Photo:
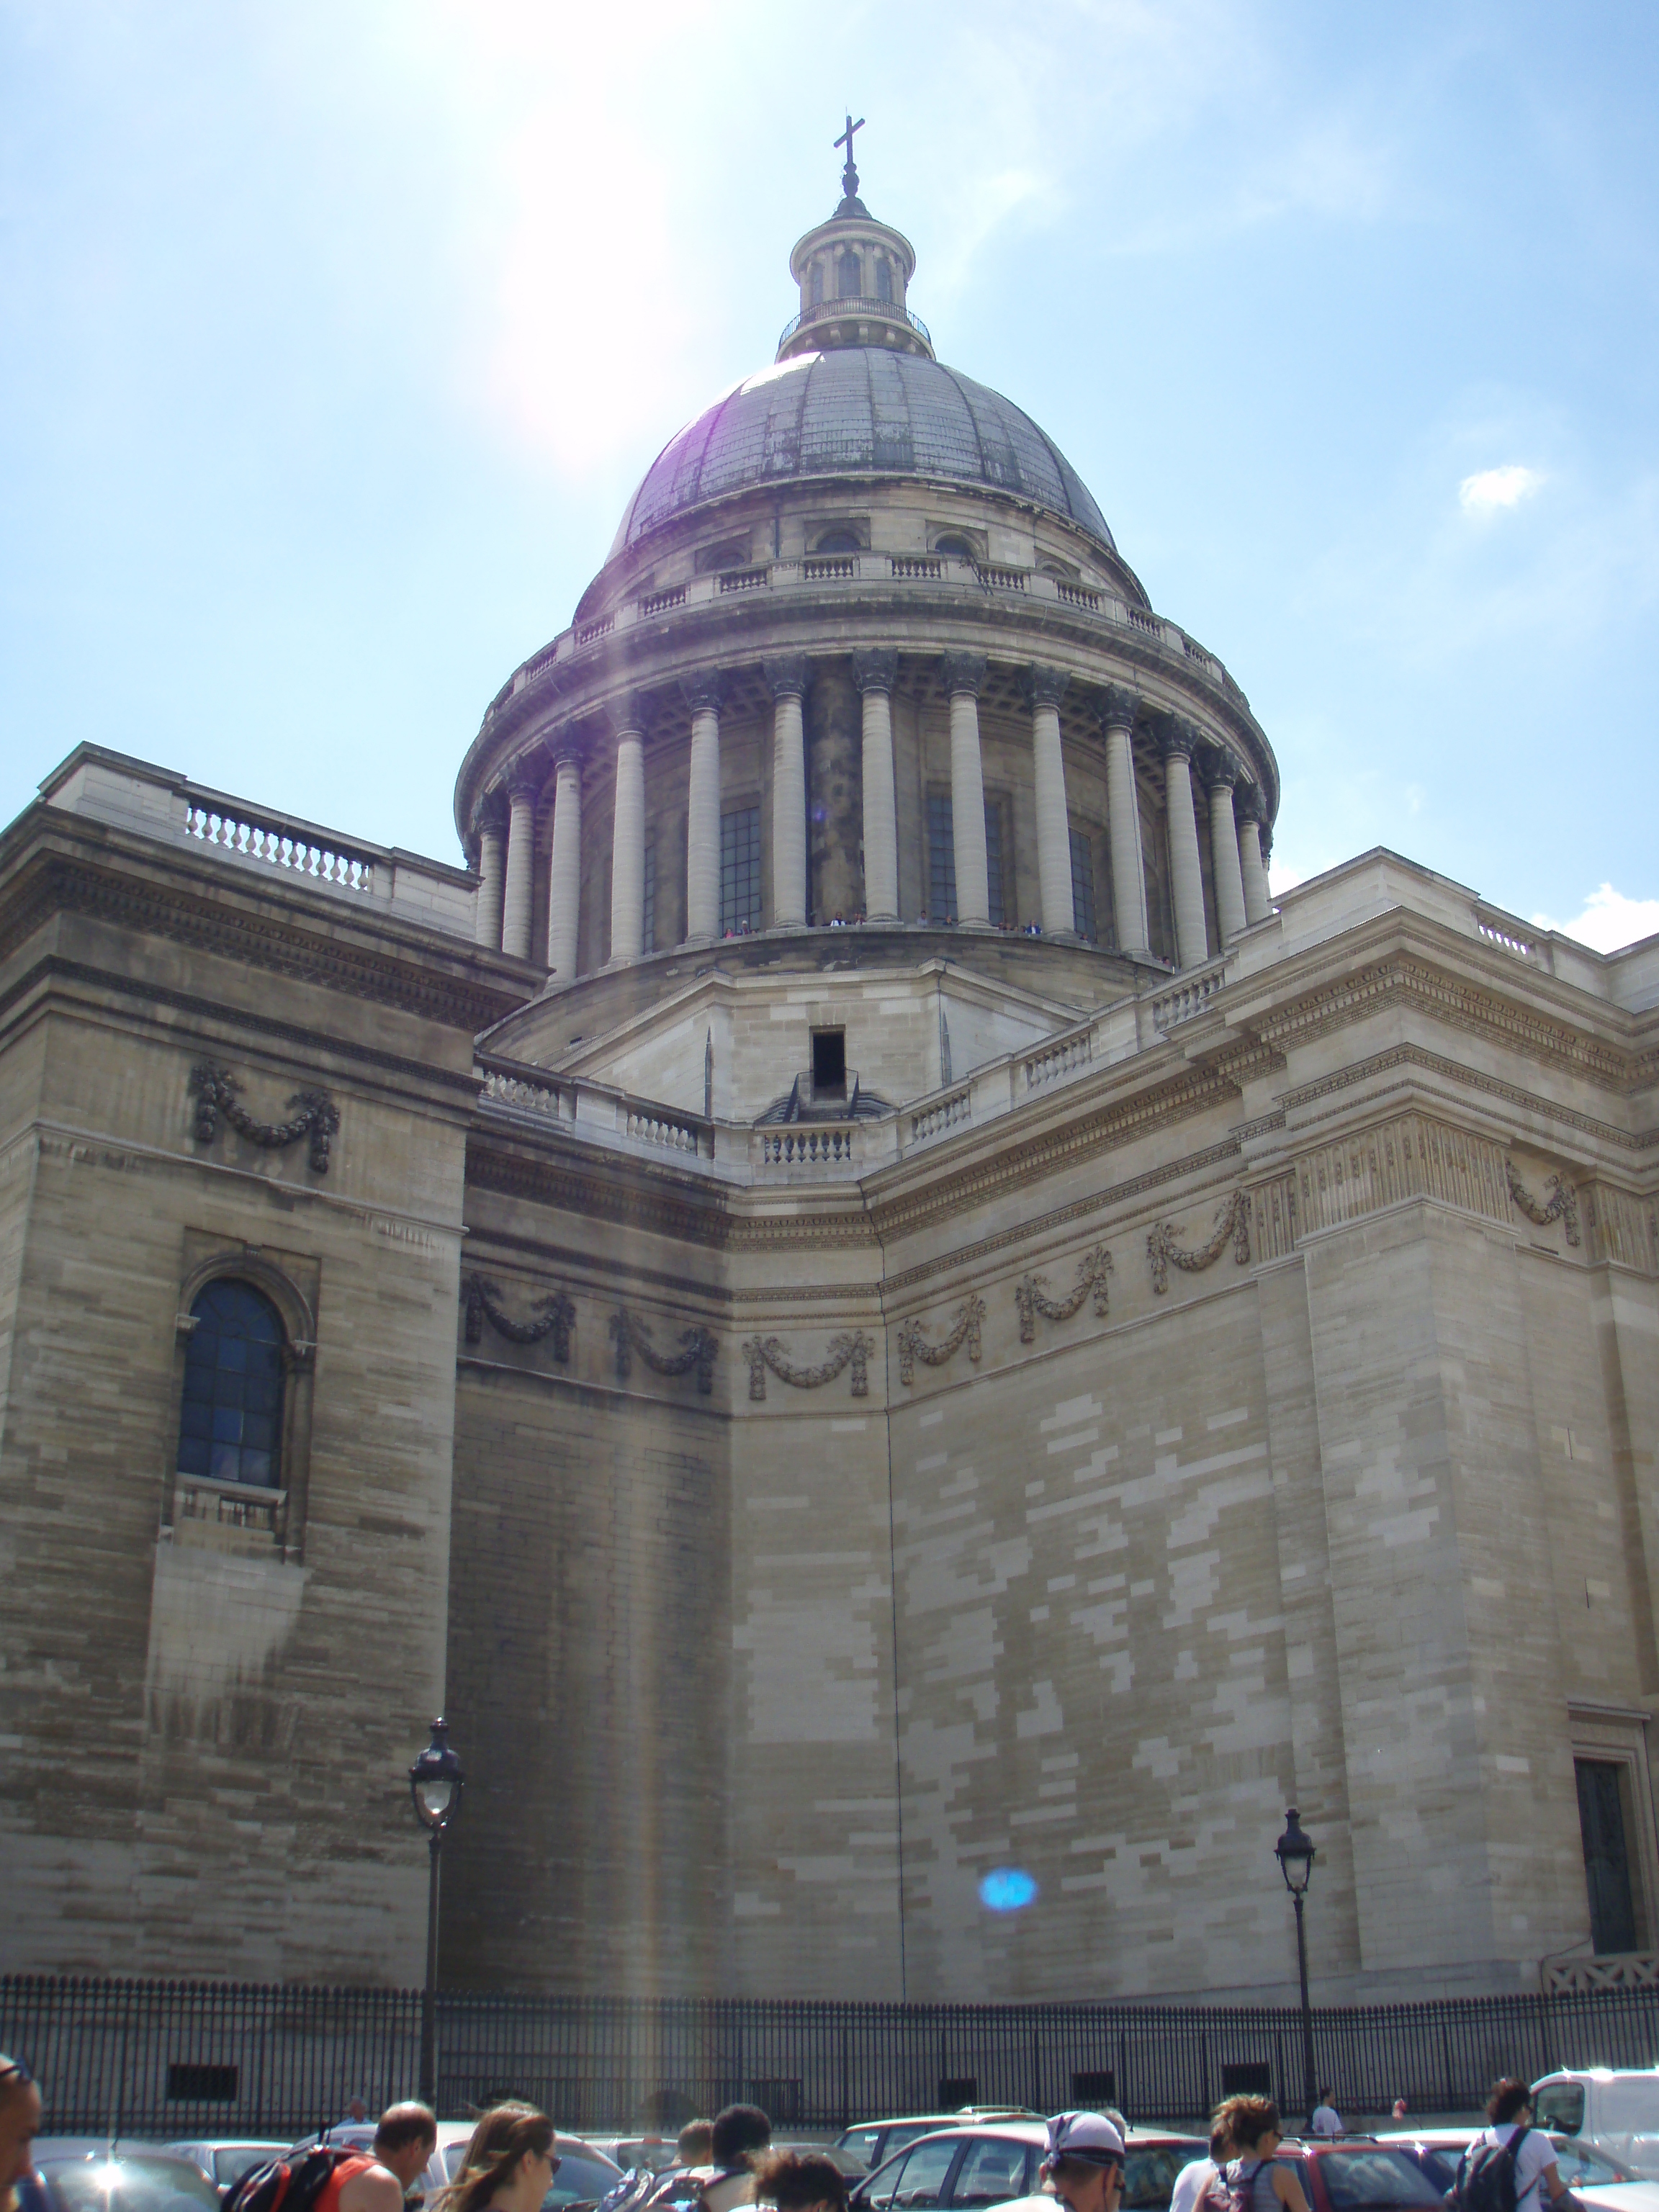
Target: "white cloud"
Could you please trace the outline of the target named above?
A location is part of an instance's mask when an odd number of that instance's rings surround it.
[[[1559,921],[1540,913],[1531,917],[1535,926],[1560,932],[1602,952],[1611,952],[1659,932],[1659,898],[1632,899],[1616,890],[1610,883],[1604,883],[1586,899],[1583,911],[1573,920]]]
[[[1541,474],[1522,465],[1510,464],[1470,475],[1462,480],[1459,488],[1460,502],[1466,513],[1486,515],[1498,508],[1512,508],[1535,491],[1543,481]]]

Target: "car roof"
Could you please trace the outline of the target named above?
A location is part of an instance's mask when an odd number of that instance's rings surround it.
[[[37,2136],[31,2146],[30,2155],[33,2161],[112,2157],[118,2160],[137,2155],[162,2159],[176,2159],[188,2164],[174,2148],[149,2141],[119,2136],[112,2143],[107,2136]]]

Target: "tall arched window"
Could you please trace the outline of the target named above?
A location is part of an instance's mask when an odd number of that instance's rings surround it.
[[[810,293],[810,304],[814,307],[822,305],[823,301],[824,272],[822,263],[813,262],[811,271]]]
[[[234,1279],[218,1279],[209,1283],[191,1304],[192,1328],[186,1346],[179,1453],[179,1474],[253,1485],[280,1486],[283,1327],[273,1303],[249,1283]]]
[[[877,285],[877,296],[879,301],[890,303],[894,298],[891,266],[884,256],[878,260],[876,266]]]
[[[861,268],[858,254],[849,250],[840,257],[837,266],[837,296],[843,299],[858,298],[861,294]]]

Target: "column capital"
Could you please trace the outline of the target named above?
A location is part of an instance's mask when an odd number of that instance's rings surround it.
[[[787,696],[804,696],[809,684],[809,669],[806,656],[800,654],[767,659],[763,664],[763,673],[775,700]]]
[[[1223,786],[1231,790],[1238,782],[1242,773],[1241,765],[1231,751],[1224,746],[1205,746],[1200,753],[1200,769],[1206,787],[1213,789]]]
[[[1103,691],[1099,717],[1103,726],[1133,729],[1140,706],[1138,694],[1121,685],[1109,685]]]
[[[896,648],[873,647],[856,650],[853,656],[854,684],[860,694],[873,690],[890,695],[896,684],[898,658]]]
[[[940,655],[941,675],[947,695],[969,694],[976,697],[985,679],[988,664],[986,655],[951,650]]]
[[[1041,708],[1059,708],[1069,684],[1068,673],[1037,663],[1028,671],[1026,679],[1028,702],[1033,710]]]
[[[510,802],[514,805],[524,803],[535,804],[541,793],[546,772],[544,763],[539,773],[531,759],[522,757],[510,766],[504,781]]]
[[[501,786],[496,784],[483,793],[474,809],[473,825],[477,831],[503,831],[507,826],[509,811],[508,796]]]
[[[1161,755],[1166,762],[1173,757],[1190,761],[1199,744],[1198,732],[1191,724],[1175,717],[1166,717],[1158,726],[1157,736]]]
[[[623,694],[609,703],[604,711],[610,736],[614,741],[628,735],[642,736],[644,732],[643,701],[640,694],[631,691]]]
[[[1252,821],[1260,825],[1265,822],[1266,813],[1265,795],[1258,784],[1241,777],[1235,798],[1235,815],[1239,821]]]
[[[692,713],[713,712],[718,714],[722,702],[724,688],[724,677],[719,671],[682,679],[680,688],[686,704]]]

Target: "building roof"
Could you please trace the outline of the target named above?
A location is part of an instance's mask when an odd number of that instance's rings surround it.
[[[1068,519],[1115,553],[1112,535],[1091,495],[1056,447],[1029,416],[1000,395],[935,361],[874,346],[805,353],[780,362],[737,384],[671,440],[653,464],[625,511],[610,554],[612,560],[672,518],[723,495],[768,483],[875,474],[925,477],[1010,493]]]

